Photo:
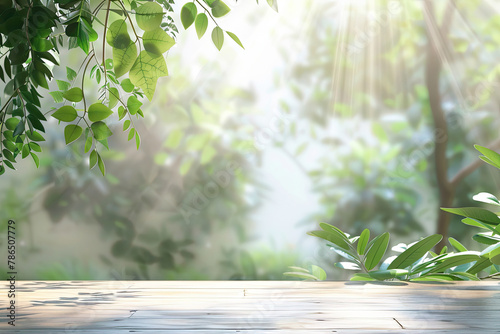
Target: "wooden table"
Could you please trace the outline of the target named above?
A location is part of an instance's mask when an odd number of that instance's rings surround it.
[[[16,327],[7,325],[7,310],[8,302],[6,286],[3,282],[0,298],[1,316],[0,333],[91,333],[95,334],[120,333],[190,333],[201,334],[254,333],[258,334],[269,333],[313,334],[318,333],[455,333],[500,333],[500,285],[498,281],[443,284],[335,282],[247,281],[50,281],[43,282],[18,281],[16,285]]]

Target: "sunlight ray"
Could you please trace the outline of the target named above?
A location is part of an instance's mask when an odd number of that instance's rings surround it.
[[[425,6],[423,6],[424,16],[426,23],[430,36],[432,43],[442,63],[444,68],[446,69],[445,74],[448,78],[452,86],[452,88],[457,99],[463,110],[465,110],[465,99],[462,93],[461,88],[455,75],[455,70],[456,70],[448,58],[446,53],[445,47],[446,43],[445,43],[438,26],[437,27],[437,22],[433,22],[432,18],[433,13],[429,13]]]

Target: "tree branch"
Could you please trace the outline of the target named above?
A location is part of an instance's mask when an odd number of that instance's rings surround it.
[[[439,27],[435,14],[433,5],[430,0],[425,0],[424,5],[427,33],[428,37],[426,66],[425,71],[425,81],[428,93],[430,106],[434,122],[435,140],[434,154],[436,174],[439,192],[439,203],[437,223],[437,233],[442,234],[444,238],[435,246],[438,252],[445,244],[450,220],[450,216],[440,209],[442,207],[449,207],[452,205],[454,196],[454,188],[448,178],[448,160],[446,154],[448,138],[448,131],[446,119],[442,104],[440,88],[440,74],[442,67],[442,59],[439,55],[443,53],[443,47],[446,45],[444,41],[450,29],[454,4],[450,1],[446,9],[441,27]]]
[[[483,161],[481,159],[477,159],[460,170],[459,170],[456,175],[452,178],[450,182],[453,188],[454,187],[455,188],[464,178],[473,172],[479,167],[481,166]],[[498,148],[500,148],[500,138],[486,146],[489,147],[487,148],[494,150]]]

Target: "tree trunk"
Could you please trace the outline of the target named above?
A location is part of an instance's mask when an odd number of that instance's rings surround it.
[[[453,7],[453,3],[450,1],[445,13],[441,27],[438,25],[431,1],[425,0],[424,5],[428,40],[427,47],[427,54],[425,74],[425,81],[428,93],[430,106],[432,113],[434,124],[434,138],[435,144],[434,148],[435,170],[439,193],[439,203],[437,225],[437,233],[443,235],[443,239],[436,245],[436,250],[440,251],[446,242],[450,218],[449,213],[444,212],[439,208],[452,206],[454,197],[454,187],[449,180],[448,175],[448,160],[446,156],[448,137],[448,131],[446,119],[442,106],[440,87],[440,77],[442,66],[442,58],[446,52],[446,37],[448,33],[451,22]]]

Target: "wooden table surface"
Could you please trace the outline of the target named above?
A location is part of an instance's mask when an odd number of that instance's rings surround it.
[[[192,333],[199,334],[256,333],[295,334],[338,333],[342,334],[363,333],[455,333],[500,333],[500,281],[442,284],[334,282],[249,281],[20,281],[16,283],[16,327],[7,325],[8,289],[6,284],[2,282],[0,294],[1,333],[91,333],[95,334],[120,333]]]

